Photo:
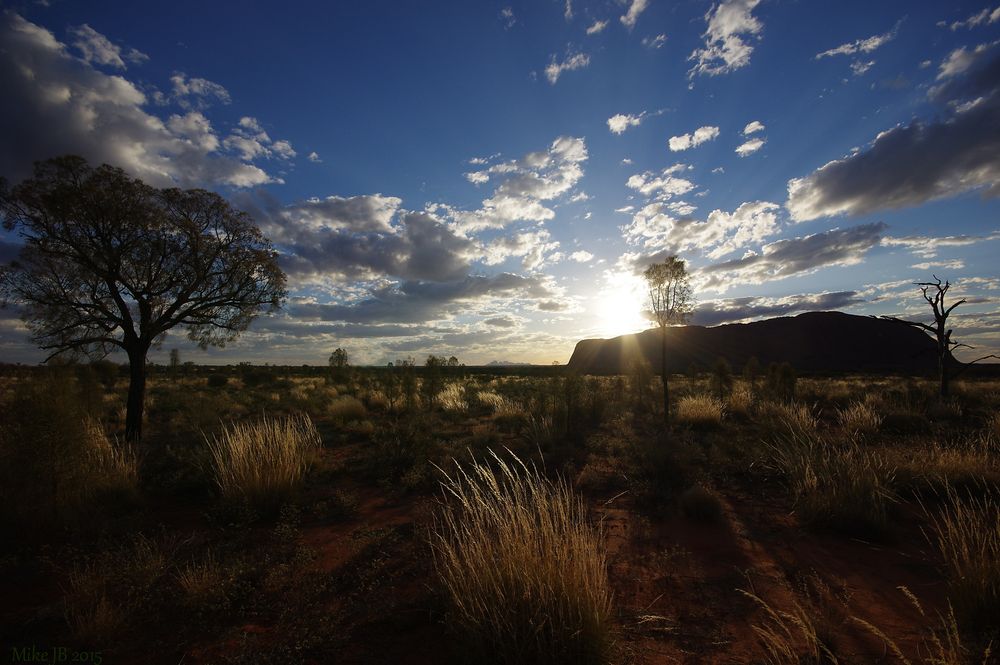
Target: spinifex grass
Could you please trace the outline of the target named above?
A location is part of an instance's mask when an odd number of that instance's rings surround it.
[[[320,436],[309,417],[300,413],[281,418],[263,418],[256,421],[232,424],[208,441],[216,479],[223,496],[230,499],[244,499],[256,505],[274,504],[289,493],[300,481],[307,467],[311,451],[320,445]]]
[[[550,481],[515,458],[508,464],[494,454],[488,463],[474,463],[467,467],[458,466],[443,484],[448,500],[431,533],[435,563],[451,604],[450,620],[470,662],[523,663],[602,663],[608,660],[611,647],[611,597],[600,529],[589,523],[583,503],[563,481]]]
[[[930,543],[938,550],[944,563],[948,578],[950,599],[963,621],[974,626],[995,625],[996,617],[1000,615],[1000,505],[992,495],[963,498],[953,489],[949,488],[943,507],[938,514],[929,513],[933,528],[929,536]]]

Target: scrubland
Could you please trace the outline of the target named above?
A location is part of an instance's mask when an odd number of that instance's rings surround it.
[[[323,369],[266,368],[161,370],[149,381],[145,440],[137,448],[123,444],[125,378],[105,365],[46,369],[9,368],[0,382],[0,549],[0,638],[5,649],[59,647],[100,656],[103,663],[936,663],[992,663],[1000,650],[1000,380],[972,379],[955,384],[953,397],[942,402],[929,379],[897,377],[718,376],[720,372],[671,377],[671,422],[664,426],[659,379],[642,366],[621,377],[575,376],[560,368],[506,376],[467,368]]]

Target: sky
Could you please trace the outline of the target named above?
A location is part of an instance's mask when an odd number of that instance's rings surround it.
[[[33,161],[70,153],[122,168],[154,185],[211,188],[251,215],[278,250],[291,290],[282,311],[258,318],[241,338],[222,349],[199,350],[176,329],[150,357],[160,363],[176,347],[184,360],[207,363],[323,364],[334,348],[345,348],[353,365],[452,354],[467,364],[508,362],[566,363],[579,339],[638,332],[649,327],[641,270],[671,254],[686,261],[696,302],[692,323],[712,326],[819,310],[933,319],[913,282],[939,277],[953,284],[949,295],[968,300],[952,314],[956,339],[977,347],[964,358],[1000,352],[1000,4],[979,0],[954,2],[778,0],[551,0],[452,2],[117,3],[49,1],[0,3],[0,174],[13,184],[30,175]],[[45,356],[33,346],[14,305],[0,310],[0,361],[35,363]],[[0,264],[16,257],[19,240],[0,234]]]

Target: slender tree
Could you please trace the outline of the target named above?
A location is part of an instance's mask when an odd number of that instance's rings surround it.
[[[3,298],[23,305],[23,317],[37,345],[51,353],[46,360],[62,354],[100,358],[119,348],[127,355],[130,371],[125,437],[135,443],[141,438],[148,350],[161,342],[167,331],[180,325],[203,348],[210,345],[223,346],[240,334],[263,308],[278,308],[286,295],[285,276],[277,265],[277,253],[246,213],[236,210],[218,194],[202,190],[156,189],[107,164],[94,168],[78,156],[64,156],[37,163],[32,177],[12,188],[0,187],[0,215],[6,230],[17,232],[25,243],[17,260],[3,270],[0,287]]]
[[[661,370],[663,393],[664,425],[669,424],[669,395],[667,361],[667,327],[685,323],[688,319],[693,308],[693,299],[685,262],[671,255],[664,262],[651,264],[643,273],[648,287],[649,302],[652,317],[660,328],[661,340]]]
[[[923,299],[931,306],[934,317],[934,324],[906,320],[892,316],[882,316],[881,318],[921,329],[930,334],[935,341],[938,367],[940,397],[947,398],[950,394],[951,364],[959,362],[952,357],[952,350],[959,348],[973,349],[970,345],[957,342],[952,339],[953,329],[948,327],[948,319],[953,310],[968,301],[963,298],[948,305],[946,301],[946,295],[951,286],[949,281],[942,282],[936,275],[932,275],[933,281],[913,283],[920,288]],[[990,354],[962,364],[966,367],[980,361],[999,356]]]

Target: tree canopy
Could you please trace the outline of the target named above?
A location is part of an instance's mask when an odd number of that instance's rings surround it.
[[[24,244],[17,259],[0,275],[0,293],[23,307],[23,317],[35,342],[52,356],[67,354],[101,358],[118,347],[127,353],[132,373],[126,431],[130,438],[138,438],[145,359],[149,348],[159,343],[167,331],[180,325],[201,347],[222,346],[240,334],[263,308],[278,308],[286,295],[285,276],[277,264],[277,253],[246,213],[236,210],[218,194],[200,189],[154,188],[108,164],[93,168],[80,156],[64,156],[37,163],[32,177],[12,188],[0,185],[0,212],[5,230],[17,232]]]

